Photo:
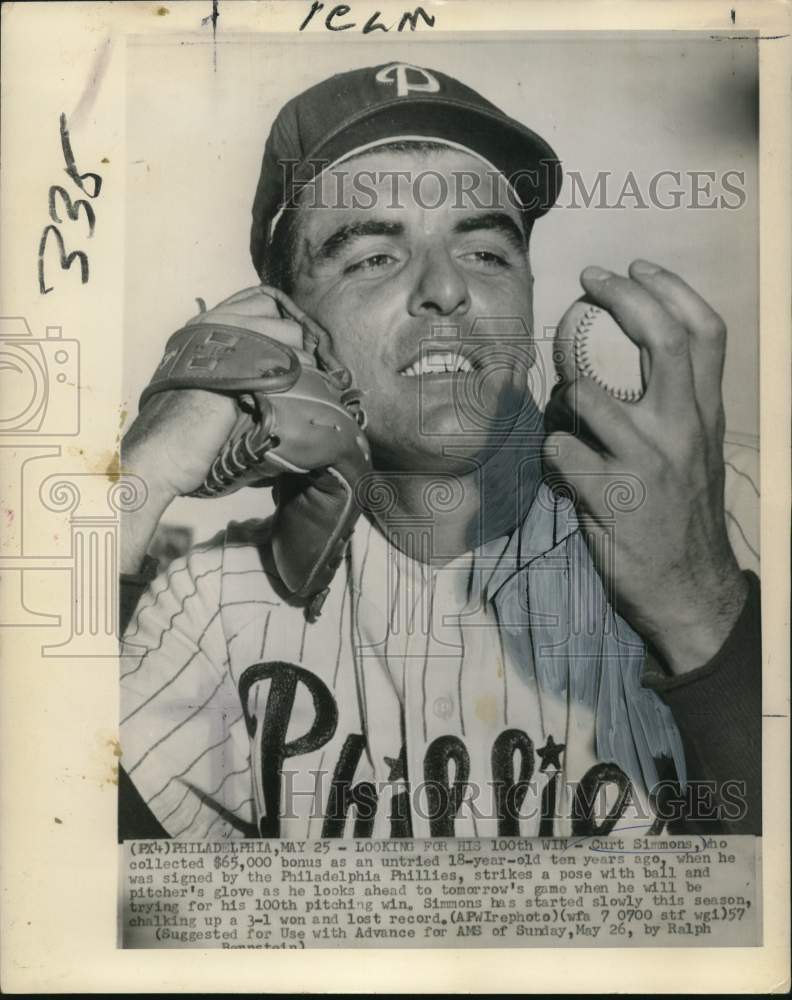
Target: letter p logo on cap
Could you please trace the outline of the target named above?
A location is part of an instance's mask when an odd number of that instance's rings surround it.
[[[401,97],[405,96],[410,92],[423,92],[436,93],[440,91],[439,81],[429,72],[423,68],[401,63],[392,63],[380,69],[375,78],[378,83],[385,84],[395,84],[397,88],[397,96]],[[410,73],[420,76],[424,82],[411,82]]]

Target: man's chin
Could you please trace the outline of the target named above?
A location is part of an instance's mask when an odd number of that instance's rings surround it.
[[[403,437],[397,446],[378,447],[373,444],[373,464],[377,471],[409,472],[418,474],[455,475],[466,475],[486,463],[508,438],[511,428],[493,429],[489,434],[479,433],[461,433],[458,427],[452,430],[439,429],[430,435],[413,438]]]
[[[488,461],[496,450],[502,447],[517,429],[521,432],[541,430],[541,417],[534,401],[524,387],[501,385],[488,385],[482,395],[465,397],[458,393],[452,402],[441,393],[425,395],[417,412],[399,426],[398,420],[387,421],[387,415],[376,422],[385,426],[370,426],[369,435],[375,468],[428,473],[450,473],[463,474]]]

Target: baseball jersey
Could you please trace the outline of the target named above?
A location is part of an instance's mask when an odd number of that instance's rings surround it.
[[[611,607],[569,502],[541,485],[523,522],[512,532],[440,566],[430,565],[431,528],[412,525],[392,545],[372,522],[361,517],[318,620],[309,625],[302,609],[285,603],[262,568],[259,550],[267,522],[232,523],[221,535],[173,563],[142,597],[124,637],[121,665],[123,765],[149,807],[170,836],[184,839],[355,837],[569,836],[656,825],[652,792],[660,779],[685,784],[686,771],[682,743],[670,710],[642,680],[646,657],[642,640]],[[726,445],[727,526],[740,565],[758,571],[756,452],[741,445]]]

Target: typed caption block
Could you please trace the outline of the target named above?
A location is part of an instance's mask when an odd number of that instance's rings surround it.
[[[521,839],[348,841],[338,840],[306,841],[253,840],[217,842],[134,841],[123,844],[121,946],[129,948],[207,948],[230,949],[397,947],[628,947],[753,946],[761,944],[760,841],[752,837],[700,837],[652,838],[623,836],[580,840]]]

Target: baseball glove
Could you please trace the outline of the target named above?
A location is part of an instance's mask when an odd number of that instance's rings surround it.
[[[336,361],[326,333],[277,289],[262,287],[261,292],[276,300],[282,319],[259,318],[234,311],[233,299],[207,314],[201,301],[202,312],[168,339],[163,359],[140,399],[141,411],[152,396],[165,391],[198,389],[232,395],[238,410],[236,425],[193,497],[218,497],[246,487],[274,487],[275,509],[263,557],[265,568],[276,573],[288,595],[304,604],[310,622],[318,616],[359,514],[354,495],[356,483],[370,468],[370,450],[363,432],[365,420],[359,392],[352,387],[351,374]],[[267,335],[263,329],[278,333],[282,340]]]

